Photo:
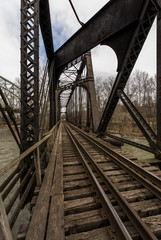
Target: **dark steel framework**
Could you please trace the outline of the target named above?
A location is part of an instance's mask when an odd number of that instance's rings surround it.
[[[39,0],[22,0],[21,3],[21,136],[23,144],[26,149],[38,140],[39,136],[38,137],[39,129],[39,122],[38,118],[39,114],[39,101],[38,97],[39,85],[39,78],[38,80],[39,74]]]
[[[49,5],[48,0],[33,1],[29,0],[22,0],[22,24],[21,47],[21,81],[22,94],[21,98],[22,102],[21,115],[21,133],[23,143],[27,143],[37,141],[39,132],[38,121],[39,110],[38,105],[38,39],[39,17],[40,15],[40,25],[49,64],[50,78],[50,128],[56,123],[59,118],[60,112],[60,92],[71,89],[66,107],[71,108],[69,103],[73,93],[75,96],[73,98],[79,107],[79,113],[75,106],[75,116],[78,118],[74,120],[75,124],[81,126],[82,102],[81,87],[85,88],[88,92],[87,103],[87,124],[89,129],[91,119],[93,122],[93,130],[101,135],[105,133],[108,125],[119,100],[121,99],[148,141],[150,145],[150,149],[156,156],[160,158],[161,122],[161,100],[160,96],[161,82],[161,57],[160,53],[161,49],[161,0],[132,0],[128,1],[122,0],[111,0],[94,16],[86,23],[63,45],[54,53]],[[157,134],[152,134],[150,127],[138,112],[123,91],[150,30],[156,16],[158,25],[157,34],[157,101]],[[91,59],[89,51],[98,44],[110,46],[116,53],[118,60],[118,73],[105,109],[99,123],[98,120],[98,112],[96,106],[96,101],[94,85],[94,79]],[[65,84],[62,91],[59,85],[59,80],[62,73],[73,65],[78,61],[82,62],[78,71],[74,82]],[[81,72],[86,67],[86,79],[81,78]],[[79,85],[79,90],[75,90]],[[93,117],[91,118],[90,111]]]

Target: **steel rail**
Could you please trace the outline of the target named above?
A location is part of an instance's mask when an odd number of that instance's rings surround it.
[[[105,154],[108,156],[110,156],[114,159],[115,158],[117,158],[119,163],[123,165],[124,164],[127,168],[128,166],[129,171],[134,170],[132,171],[140,176],[140,178],[141,178],[146,181],[146,178],[152,184],[154,188],[159,189],[156,191],[159,191],[159,196],[161,196],[161,192],[160,188],[161,184],[161,178],[158,177],[152,173],[146,170],[137,164],[119,153],[116,152],[109,147],[104,143],[102,143],[98,141],[93,137],[88,135],[82,131],[71,124],[70,125],[71,127],[77,129],[78,133],[79,131],[80,133],[100,150]]]
[[[112,225],[116,232],[118,239],[123,240],[132,240],[132,239],[123,223],[111,203],[105,192],[95,176],[93,172],[86,161],[86,160],[81,151],[80,150],[79,146],[74,137],[71,133],[67,127],[66,130],[75,147],[81,158],[84,166],[86,169],[92,181],[95,186],[95,189],[100,198],[100,200],[109,219],[110,224]]]
[[[103,181],[107,187],[110,192],[112,193],[116,200],[123,210],[131,222],[137,230],[143,240],[157,240],[157,238],[155,236],[147,226],[141,219],[139,215],[137,213],[130,205],[126,199],[126,198],[122,196],[122,195],[118,190],[116,186],[112,182],[109,177],[106,176],[103,171],[99,166],[93,159],[90,155],[82,145],[78,139],[74,136],[68,128],[68,129],[73,136],[74,139],[79,147],[83,150],[83,154],[87,156],[88,159]]]

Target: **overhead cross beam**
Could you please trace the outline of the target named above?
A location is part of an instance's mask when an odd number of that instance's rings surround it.
[[[127,28],[132,26],[136,24],[138,20],[143,7],[146,1],[142,0],[137,1],[133,0],[129,1],[119,0],[111,0],[93,17],[79,30],[61,47],[55,52],[56,64],[58,69],[63,67],[74,59],[91,49],[99,44],[103,44],[104,41],[112,37],[120,31],[124,31]]]
[[[51,21],[50,14],[49,4],[49,0],[40,0],[40,26],[44,43],[45,48],[47,57],[49,61],[49,66],[51,62],[53,60],[54,54],[53,40],[52,33]]]

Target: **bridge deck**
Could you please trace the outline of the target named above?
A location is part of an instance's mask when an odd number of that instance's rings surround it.
[[[25,239],[29,240],[32,239],[36,240],[37,239],[60,239],[72,240],[79,239],[111,239],[111,237],[116,236],[110,224],[109,220],[97,194],[93,184],[90,179],[89,176],[80,161],[80,157],[73,146],[63,125],[60,125],[56,141],[51,153],[50,160],[46,169],[44,177],[35,206],[33,207],[31,219]],[[154,194],[144,188],[132,177],[128,175],[105,156],[98,154],[95,150],[89,149],[90,154],[94,156],[97,161],[119,190],[132,206],[139,214],[143,222],[148,225],[157,238],[150,238],[153,239],[160,239],[161,227],[159,223],[161,220],[161,200],[154,197]],[[102,181],[100,181],[104,189],[121,219],[131,235],[132,239],[138,239],[138,233],[127,218],[115,199],[111,195],[104,185]],[[158,176],[161,175],[157,166],[152,166],[147,163],[142,162],[141,165],[147,170],[152,172]],[[117,149],[117,152],[123,153],[121,150]],[[84,143],[85,148],[88,143]],[[125,157],[129,157],[127,153]],[[99,179],[97,174],[96,177]],[[115,149],[115,147],[110,147]]]

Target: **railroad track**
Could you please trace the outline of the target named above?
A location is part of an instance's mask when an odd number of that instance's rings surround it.
[[[106,143],[99,139],[89,136],[77,128],[68,124],[64,123],[64,127],[62,139],[63,161],[63,182],[64,204],[64,218],[65,240],[90,239],[132,239],[136,240],[142,239],[146,240],[151,239],[161,239],[161,179],[156,175],[160,174],[155,167],[145,164],[141,167],[121,154],[114,148],[114,150]],[[147,171],[149,170],[154,171],[154,173]]]

